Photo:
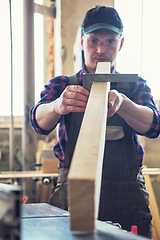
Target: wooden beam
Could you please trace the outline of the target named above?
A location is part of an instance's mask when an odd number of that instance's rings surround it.
[[[156,240],[160,239],[160,220],[159,211],[156,199],[152,185],[150,177],[147,173],[144,177],[145,177],[145,181],[146,187],[150,195],[150,204],[151,212],[153,216],[153,226],[154,224],[153,230],[153,234],[155,234],[157,236],[155,240]]]
[[[150,205],[151,211],[153,218],[153,226],[154,226],[152,230],[152,238],[155,240],[159,240],[160,238],[160,227],[159,229],[160,223],[160,219],[158,205],[156,199],[156,198],[151,181],[151,179],[149,175],[153,175],[153,174],[157,175],[160,174],[160,169],[158,168],[147,168],[144,164],[143,172],[145,180],[146,188],[149,193],[150,197]],[[148,169],[148,173],[147,171]]]
[[[48,7],[43,5],[41,5],[34,3],[34,12],[36,12],[48,17],[55,18],[56,18],[56,10],[55,6]]]
[[[105,82],[93,82],[87,106],[82,123],[80,131],[75,149],[73,156],[71,165],[68,177],[68,189],[70,216],[70,227],[72,231],[76,231],[93,232],[95,228],[95,221],[97,218],[99,207],[99,201],[101,182],[101,176],[103,159],[105,140],[105,133],[107,117],[109,83]],[[108,63],[102,63],[106,73],[106,69],[108,66],[108,72],[110,71],[110,67]],[[100,73],[103,73],[102,69]]]
[[[143,172],[144,175],[147,175],[145,174],[150,175],[160,175],[160,168],[143,168],[142,172]]]
[[[58,177],[58,173],[44,173],[41,171],[20,171],[16,172],[14,171],[11,171],[7,172],[0,172],[0,179],[7,179],[22,178],[31,178],[35,177],[39,178],[48,177]]]

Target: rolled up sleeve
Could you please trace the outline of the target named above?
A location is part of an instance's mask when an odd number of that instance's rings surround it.
[[[39,133],[40,134],[47,135],[51,132],[53,131],[53,130],[56,126],[52,129],[48,130],[45,130],[41,129],[36,120],[35,114],[38,106],[45,103],[49,103],[53,101],[58,98],[63,91],[66,87],[68,84],[68,78],[64,76],[61,76],[51,79],[47,85],[45,85],[44,89],[41,93],[41,99],[35,106],[34,105],[30,111],[30,119],[31,125],[35,132]],[[59,122],[61,119],[60,117]]]

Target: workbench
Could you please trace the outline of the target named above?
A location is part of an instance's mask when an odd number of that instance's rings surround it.
[[[22,205],[21,229],[21,240],[36,240],[34,239],[43,240],[66,240],[64,239],[71,240],[117,240],[147,240],[147,238],[141,237],[137,235],[132,234],[125,231],[108,223],[103,222],[99,221],[96,221],[96,228],[94,233],[90,234],[70,231],[70,217],[68,212],[45,203],[38,203],[36,204],[26,204]]]

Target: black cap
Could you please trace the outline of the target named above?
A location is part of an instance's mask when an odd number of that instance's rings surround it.
[[[123,31],[123,25],[118,13],[114,8],[103,6],[96,6],[88,11],[85,16],[83,21],[81,27],[83,33],[87,34],[96,30],[101,29],[107,29],[114,32],[118,34],[121,34]]]

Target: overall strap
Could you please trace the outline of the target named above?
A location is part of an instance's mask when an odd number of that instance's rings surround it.
[[[72,158],[72,157],[76,143],[78,136],[80,128],[84,113],[82,112],[73,112],[69,114],[71,114],[71,118],[70,125],[68,133],[68,140],[66,144],[65,153],[64,161],[63,164],[63,168],[69,168]],[[69,85],[79,85],[78,79],[75,73],[74,75],[72,75],[68,76],[69,80]]]
[[[79,85],[78,79],[76,74],[72,74],[74,75],[69,75],[68,77],[69,81],[69,85]]]
[[[71,121],[70,126],[68,134],[68,140],[66,144],[64,160],[63,164],[63,168],[59,169],[58,173],[58,177],[57,184],[49,201],[49,204],[60,208],[66,210],[68,210],[67,188],[67,177],[70,165],[72,158],[73,153],[77,139],[83,115],[83,113],[79,112],[74,112],[69,114],[71,114]],[[68,77],[69,79],[69,85],[78,85],[78,79],[76,75],[72,75]]]
[[[119,92],[125,94],[128,98],[130,94],[130,82],[122,82],[121,81],[120,86]]]

